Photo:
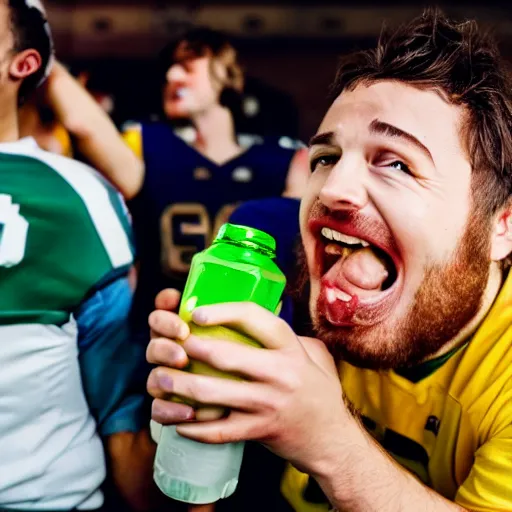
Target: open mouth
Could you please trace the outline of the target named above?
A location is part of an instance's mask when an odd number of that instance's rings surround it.
[[[382,249],[365,240],[353,236],[347,235],[333,229],[324,226],[320,231],[323,242],[325,255],[323,258],[323,264],[322,275],[327,274],[336,263],[343,265],[347,260],[352,262],[357,258],[362,266],[361,271],[368,270],[370,274],[366,276],[362,275],[355,279],[362,288],[366,290],[384,291],[388,289],[393,285],[397,278],[397,270],[392,258]]]
[[[392,247],[393,243],[387,234],[368,235],[348,224],[317,220],[312,221],[310,225],[317,241],[316,257],[321,285],[317,306],[330,323],[338,326],[357,325],[372,325],[383,320],[391,311],[401,295],[401,267],[399,260]]]
[[[189,93],[189,90],[185,87],[180,87],[175,89],[172,93],[172,99],[177,101],[183,99],[187,97]]]

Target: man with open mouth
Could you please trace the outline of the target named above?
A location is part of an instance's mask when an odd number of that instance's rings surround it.
[[[355,54],[343,63],[334,85],[334,100],[310,146],[311,179],[300,209],[300,226],[310,294],[309,304],[316,339],[297,336],[283,321],[252,304],[213,305],[195,310],[194,322],[203,325],[227,325],[243,331],[259,341],[267,350],[190,337],[188,327],[172,312],[180,298],[173,290],[161,293],[149,322],[155,335],[148,350],[148,360],[159,365],[150,376],[147,387],[154,397],[153,418],[162,424],[177,424],[180,435],[208,443],[258,440],[290,463],[280,489],[295,511],[371,511],[512,510],[512,287],[508,259],[512,250],[512,86],[494,42],[479,32],[474,22],[455,23],[432,10],[393,33],[382,37],[376,49]],[[205,403],[230,407],[229,417],[204,422],[196,421],[194,409],[166,401],[172,393]],[[219,369],[246,376],[247,381],[230,381],[183,373],[189,357],[202,360]]]

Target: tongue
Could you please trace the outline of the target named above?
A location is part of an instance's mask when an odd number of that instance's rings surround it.
[[[388,275],[385,265],[370,248],[365,248],[352,252],[347,258],[340,258],[325,276],[336,283],[347,281],[353,286],[362,290],[375,291],[380,290]]]

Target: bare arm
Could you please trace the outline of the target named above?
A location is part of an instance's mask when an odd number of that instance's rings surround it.
[[[152,480],[153,464],[155,448],[147,430],[137,432],[120,432],[107,437],[107,450],[110,469],[114,483],[125,501],[134,511],[143,512],[150,510],[152,505],[159,499],[159,494]]]
[[[349,437],[351,441],[345,440],[333,450],[333,458],[315,478],[336,510],[355,512],[390,512],[403,511],[430,512],[463,512],[467,509],[445,499],[437,493],[421,484],[418,480],[389,457],[358,424],[354,435]]]
[[[58,119],[71,134],[76,137],[79,149],[100,172],[119,189],[126,199],[131,199],[140,191],[144,176],[144,164],[131,150],[123,140],[114,124],[89,93],[71,75],[60,63],[55,63],[48,81],[47,88],[48,101],[55,112]]]

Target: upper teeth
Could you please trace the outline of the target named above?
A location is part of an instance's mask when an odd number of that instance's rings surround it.
[[[187,88],[180,88],[176,90],[176,96],[179,96],[177,97],[182,98],[188,95],[188,91],[189,92]]]
[[[363,247],[367,247],[371,244],[363,240],[356,237],[349,236],[332,229],[325,227],[321,230],[322,237],[323,236],[329,240],[334,240],[349,245],[362,245]]]

